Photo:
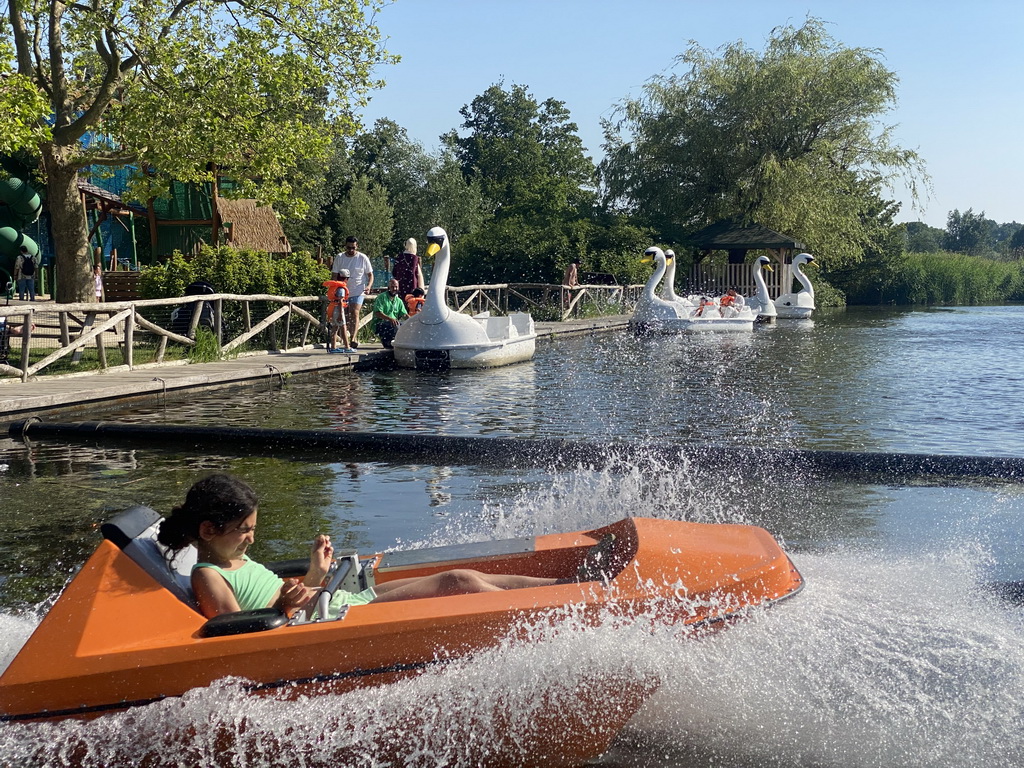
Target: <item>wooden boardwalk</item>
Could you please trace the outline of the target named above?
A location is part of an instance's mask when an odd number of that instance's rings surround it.
[[[118,402],[159,397],[174,391],[215,388],[263,379],[272,383],[292,375],[329,369],[384,365],[392,359],[392,353],[377,344],[362,344],[357,354],[327,354],[323,347],[276,353],[257,353],[217,362],[194,364],[183,362],[139,366],[131,370],[121,368],[57,376],[42,376],[25,382],[12,378],[0,378],[0,419],[13,419],[59,410],[81,409]],[[628,316],[610,316],[560,322],[536,322],[539,340],[620,330],[628,324]]]

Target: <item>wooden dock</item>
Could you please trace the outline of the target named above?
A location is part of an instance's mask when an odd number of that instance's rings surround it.
[[[214,388],[264,380],[272,384],[298,374],[340,368],[385,366],[392,360],[392,353],[377,344],[362,344],[357,354],[327,354],[323,346],[287,352],[249,354],[232,359],[207,363],[189,364],[185,361],[138,366],[131,370],[120,368],[64,375],[40,376],[25,382],[12,378],[0,378],[0,418],[18,418],[61,410],[66,411],[141,399],[158,398],[175,391]],[[606,332],[625,329],[629,317],[620,315],[558,322],[536,322],[539,340]]]

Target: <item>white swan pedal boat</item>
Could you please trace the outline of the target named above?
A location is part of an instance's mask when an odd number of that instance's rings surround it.
[[[487,313],[471,316],[454,311],[446,303],[446,292],[450,261],[450,243],[444,228],[434,227],[427,234],[427,255],[437,255],[432,278],[422,310],[402,323],[393,342],[394,360],[399,367],[433,370],[445,370],[451,368],[482,368],[502,366],[532,359],[535,353],[537,336],[532,315],[518,312],[503,316],[491,316]]]

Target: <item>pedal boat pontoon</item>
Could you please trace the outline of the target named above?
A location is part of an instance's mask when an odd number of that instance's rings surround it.
[[[629,518],[596,530],[381,554],[360,560],[355,554],[337,558],[344,566],[332,580],[358,588],[369,578],[377,583],[456,568],[572,579],[597,553],[600,570],[593,581],[571,581],[545,587],[352,606],[339,619],[296,623],[273,608],[207,619],[198,612],[187,585],[191,562],[177,562],[173,572],[154,538],[160,516],[149,508],[135,507],[102,526],[104,538],[0,678],[0,721],[11,722],[94,716],[181,695],[229,676],[247,679],[250,691],[281,692],[289,697],[383,684],[494,645],[526,622],[554,621],[565,606],[575,604],[574,615],[594,625],[610,615],[621,617],[657,611],[657,618],[683,625],[717,625],[754,606],[764,606],[797,593],[804,582],[791,561],[767,531],[751,526]],[[586,734],[574,733],[571,747],[585,757],[598,754],[658,685],[653,681],[637,681],[630,687],[618,679],[609,694],[617,696],[614,717],[600,707]],[[308,561],[291,561],[293,573],[303,573]],[[578,729],[582,714],[576,712],[569,719]],[[194,563],[195,549],[185,550]]]

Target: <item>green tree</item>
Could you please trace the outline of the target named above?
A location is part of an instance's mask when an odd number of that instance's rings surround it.
[[[860,260],[869,241],[864,214],[874,209],[886,182],[902,175],[916,196],[918,180],[928,181],[917,153],[893,145],[889,126],[878,128],[880,117],[895,104],[897,76],[882,64],[879,50],[845,47],[826,34],[823,21],[809,17],[801,28],[783,27],[773,30],[762,53],[736,42],[713,53],[694,43],[677,60],[685,69],[684,73],[655,77],[645,85],[643,97],[622,102],[616,122],[605,122],[606,160],[600,165],[606,198],[656,228],[664,241],[678,241],[688,232],[724,218],[755,221],[783,232],[794,232],[817,253],[836,265]]]
[[[992,248],[992,222],[986,219],[983,211],[976,215],[971,208],[962,213],[955,209],[948,214],[946,232],[943,242],[943,247],[950,252],[974,255],[980,255],[990,252]]]
[[[944,230],[930,226],[920,221],[904,223],[906,238],[906,248],[907,252],[930,253],[940,250],[945,234]]]
[[[410,139],[405,128],[388,119],[381,119],[376,122],[372,130],[358,135],[352,144],[351,163],[355,173],[369,178],[385,191],[394,216],[393,236],[381,251],[381,255],[398,253],[407,237],[414,236],[420,239],[431,226],[423,193],[428,175],[436,163],[419,143]]]
[[[0,92],[0,154],[10,154],[23,147],[32,146],[51,137],[49,128],[44,119],[49,111],[45,94],[38,89],[29,77],[11,70],[10,63],[14,59],[13,49],[8,39],[9,27],[5,20],[0,20]]]
[[[336,219],[341,232],[358,237],[360,250],[371,257],[378,257],[384,254],[394,235],[394,212],[387,198],[387,191],[381,186],[364,177],[358,177],[342,200],[336,207]]]
[[[595,207],[595,169],[591,160],[584,154],[582,142],[563,102],[551,98],[539,104],[524,86],[514,85],[508,89],[496,83],[460,110],[466,136],[453,131],[442,137],[461,166],[463,176],[476,184],[490,206],[493,220],[487,227],[468,234],[461,243],[466,258],[453,264],[452,276],[462,279],[517,281],[552,280],[561,276],[559,265],[587,248],[582,223],[588,221]]]
[[[301,156],[326,157],[332,138],[325,125],[344,135],[356,130],[354,110],[364,104],[366,92],[379,84],[372,78],[373,67],[391,57],[380,47],[378,30],[370,21],[382,0],[295,0],[285,3],[239,0],[205,1],[127,0],[69,4],[61,0],[9,0],[10,41],[14,48],[18,74],[47,95],[52,121],[51,134],[36,141],[45,174],[60,280],[57,297],[61,301],[89,299],[91,255],[77,185],[79,171],[91,165],[131,165],[148,170],[136,187],[141,200],[165,188],[167,178],[191,182],[209,181],[214,168],[227,169],[242,183],[241,192],[271,201],[290,198],[288,174]],[[100,139],[86,144],[79,140],[90,131]]]
[[[1024,258],[1024,227],[1018,228],[1009,241],[1009,250],[1014,259],[1020,259]]]
[[[436,158],[433,166],[427,174],[422,194],[427,226],[443,225],[453,245],[459,242],[463,236],[481,228],[489,221],[493,214],[482,191],[479,179],[465,179],[457,160],[449,149],[443,148]]]

